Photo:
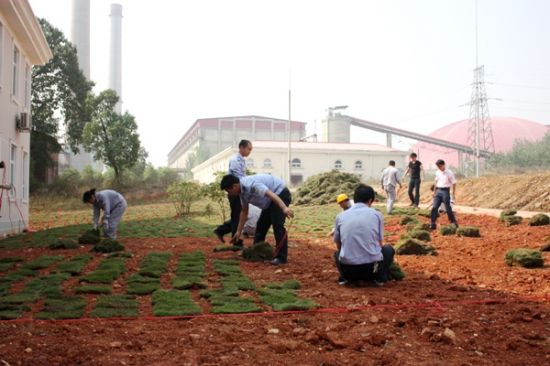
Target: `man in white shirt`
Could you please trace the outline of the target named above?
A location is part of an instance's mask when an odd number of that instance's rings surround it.
[[[440,159],[435,162],[438,169],[435,178],[435,187],[433,195],[433,202],[431,214],[431,222],[430,229],[436,229],[436,222],[438,214],[438,209],[443,202],[450,223],[458,226],[457,222],[452,210],[450,199],[450,192],[452,189],[452,196],[456,199],[455,189],[456,187],[456,180],[453,172],[446,168],[443,160]]]
[[[392,214],[393,206],[396,199],[396,187],[398,184],[401,189],[401,184],[398,176],[399,172],[395,166],[395,161],[391,160],[389,162],[389,166],[383,170],[381,178],[381,182],[382,188],[386,193],[387,197],[387,214]]]

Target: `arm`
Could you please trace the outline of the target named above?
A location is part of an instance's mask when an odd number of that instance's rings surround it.
[[[341,248],[341,243],[340,230],[338,217],[337,217],[335,222],[334,233],[333,241],[337,246],[338,250],[342,249]]]
[[[105,227],[108,227],[109,223],[110,213],[110,207],[111,205],[110,200],[108,196],[105,196],[103,200],[103,211],[104,209],[103,219]]]
[[[240,238],[242,234],[242,231],[248,217],[249,207],[249,203],[244,203],[246,204],[242,204],[242,206],[239,218],[239,223],[235,234],[231,241],[233,243],[237,242]]]
[[[384,225],[383,216],[381,215],[378,216],[379,220],[379,243],[380,247],[382,247],[384,238]]]
[[[93,221],[94,229],[97,229],[99,225],[100,209],[100,207],[94,204],[93,207]]]
[[[404,178],[405,177],[410,173],[410,167],[407,167],[407,169],[404,174]]]
[[[452,188],[452,195],[455,201],[456,201],[456,195],[455,191],[456,187],[456,183],[453,183]]]
[[[286,205],[280,198],[280,197],[273,193],[273,192],[269,190],[264,194],[267,196],[275,203],[276,203],[278,207],[280,207],[284,214],[288,217],[293,217],[294,215],[293,211],[288,207]]]

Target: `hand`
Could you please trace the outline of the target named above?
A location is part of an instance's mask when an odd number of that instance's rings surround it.
[[[294,212],[288,207],[286,207],[283,211],[283,212],[285,216],[290,218],[294,217]]]
[[[241,240],[241,235],[242,235],[241,233],[237,233],[231,238],[230,243],[232,244],[234,244],[240,241],[238,240]]]

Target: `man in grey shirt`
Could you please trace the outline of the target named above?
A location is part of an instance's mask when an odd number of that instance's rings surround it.
[[[393,206],[396,199],[396,187],[398,184],[401,189],[401,184],[398,176],[399,172],[395,167],[395,161],[391,160],[389,162],[389,166],[383,170],[381,178],[381,182],[382,188],[386,193],[387,197],[387,213],[391,214],[393,210]]]
[[[97,192],[94,188],[84,193],[83,198],[83,203],[88,203],[93,205],[93,217],[94,229],[99,228],[100,211],[104,210],[103,221],[104,234],[109,238],[116,239],[118,225],[127,207],[126,199],[119,193],[113,190],[105,190]]]

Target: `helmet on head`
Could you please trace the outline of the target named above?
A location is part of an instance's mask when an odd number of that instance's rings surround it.
[[[336,199],[336,202],[339,204],[349,199],[347,195],[345,194],[339,194]]]

